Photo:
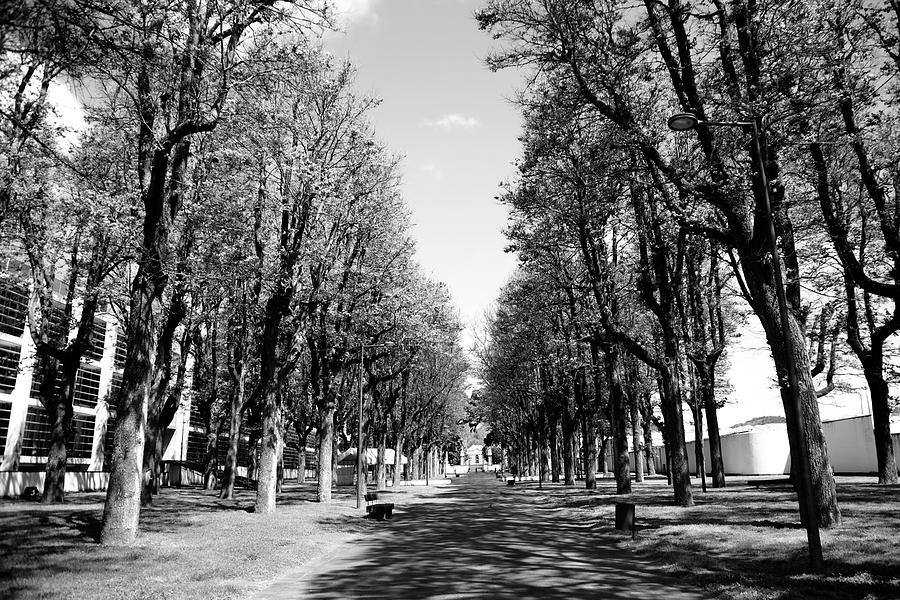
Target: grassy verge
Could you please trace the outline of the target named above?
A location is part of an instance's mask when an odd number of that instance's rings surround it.
[[[613,529],[615,501],[635,502],[639,534],[635,543],[625,536],[619,545],[655,559],[681,578],[729,600],[820,599],[900,599],[900,486],[877,486],[872,477],[838,478],[838,495],[844,521],[840,526],[821,531],[827,574],[816,576],[807,574],[806,531],[800,526],[796,498],[790,487],[762,488],[746,486],[747,478],[732,478],[728,488],[702,493],[695,487],[695,507],[683,508],[672,505],[671,490],[660,480],[638,484],[630,497],[616,496],[614,482],[602,480],[596,492],[558,488],[544,489],[564,506],[583,513],[583,518],[597,521],[599,527]]]
[[[348,539],[384,524],[362,519],[348,490],[337,491],[334,503],[325,505],[314,502],[314,485],[286,484],[275,515],[257,515],[247,511],[254,501],[253,492],[240,491],[235,501],[219,501],[214,493],[195,489],[165,489],[152,506],[141,512],[141,533],[136,545],[128,548],[103,548],[96,543],[103,506],[103,494],[73,494],[64,506],[47,506],[11,500],[0,501],[0,598],[59,598],[113,600],[154,600],[192,598],[238,599],[247,597],[279,575],[327,552]],[[426,488],[404,488],[394,497],[399,506],[426,498],[433,490]]]

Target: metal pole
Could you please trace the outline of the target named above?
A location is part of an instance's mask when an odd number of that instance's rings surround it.
[[[361,508],[364,494],[366,489],[364,477],[364,451],[362,447],[363,443],[363,385],[365,345],[363,342],[360,346],[359,390],[358,407],[357,453],[356,468],[356,509]]]
[[[797,474],[799,484],[801,509],[805,512],[806,528],[808,540],[810,565],[813,572],[820,574],[823,570],[823,560],[821,543],[818,526],[818,513],[813,497],[811,476],[806,435],[802,420],[802,407],[799,392],[799,380],[794,359],[794,350],[790,332],[787,303],[777,243],[769,184],[761,149],[761,144],[757,125],[755,121],[750,122],[761,180],[764,190],[764,206],[766,215],[776,288],[776,296],[779,308],[785,356],[788,372],[788,380],[795,438],[799,450],[795,453],[798,459]]]

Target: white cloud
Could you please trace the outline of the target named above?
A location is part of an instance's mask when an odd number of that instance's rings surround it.
[[[477,118],[465,116],[456,113],[452,113],[433,120],[424,120],[423,125],[430,127],[448,130],[455,129],[470,129],[479,126],[480,122]]]
[[[434,178],[434,179],[439,180],[444,177],[444,172],[440,167],[433,163],[427,163],[420,167],[422,171],[428,174]]]
[[[342,27],[346,27],[353,23],[368,19],[372,21],[377,21],[377,16],[374,12],[374,7],[378,0],[333,0],[332,5],[337,16],[337,20]]]

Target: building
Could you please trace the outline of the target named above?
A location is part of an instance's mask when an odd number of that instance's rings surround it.
[[[27,322],[29,289],[17,281],[27,281],[28,273],[23,265],[9,260],[5,270],[8,277],[0,279],[0,448],[4,454],[0,466],[0,496],[18,496],[26,487],[33,486],[42,489],[50,436],[50,424],[45,411],[38,398],[39,381],[35,370],[35,348]],[[106,489],[116,419],[114,401],[121,383],[126,350],[124,330],[110,310],[101,309],[94,321],[90,347],[77,373],[74,396],[73,439],[69,447],[66,481],[66,492]],[[170,480],[179,483],[196,483],[200,481],[199,467],[206,452],[207,435],[201,416],[191,402],[189,359],[187,380],[179,409],[164,434],[163,462]],[[294,431],[288,430],[285,435],[285,477],[295,477],[299,461],[298,438]],[[238,456],[238,475],[245,478],[250,461],[249,436],[244,434],[240,440]],[[59,318],[63,311],[64,284],[58,281],[54,293],[56,306],[54,327],[67,327]],[[307,471],[315,470],[315,451],[307,447]],[[226,434],[220,436],[219,464],[224,463]]]

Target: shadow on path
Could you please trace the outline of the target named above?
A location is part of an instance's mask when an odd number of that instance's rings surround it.
[[[578,522],[570,510],[560,508],[538,489],[509,488],[490,475],[475,474],[455,480],[453,486],[426,502],[405,507],[400,503],[392,521],[385,522],[379,531],[341,548],[341,552],[282,578],[256,597],[262,599],[281,600],[291,598],[327,599],[350,598],[433,599],[454,598],[514,598],[518,600],[590,598],[663,598],[677,600],[707,597],[695,589],[684,587],[648,560],[616,547],[617,536],[591,522]]]

